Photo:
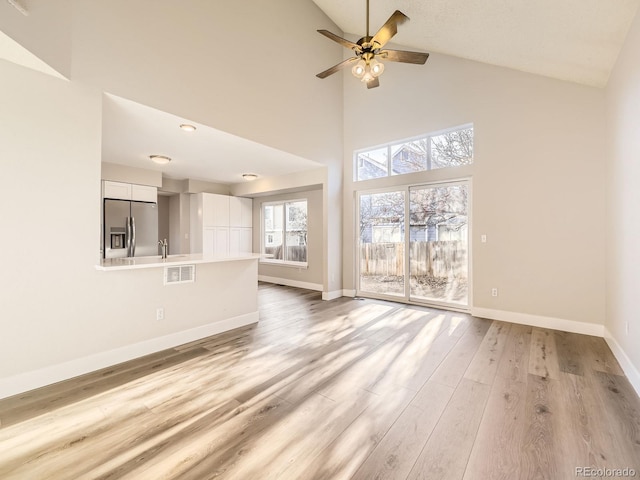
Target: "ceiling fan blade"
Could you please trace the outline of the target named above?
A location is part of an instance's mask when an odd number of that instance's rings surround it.
[[[317,30],[317,32],[338,43],[345,47],[359,52],[363,49],[357,44],[353,42],[347,40],[332,33],[327,30]]]
[[[358,57],[352,57],[347,59],[320,73],[315,76],[322,79],[350,65],[353,61],[358,60]]]
[[[407,16],[397,9],[389,18],[373,37],[370,44],[374,44],[374,48],[382,48],[397,32],[397,26],[409,20]]]
[[[377,87],[380,85],[378,76],[376,77],[371,80],[367,82],[367,88],[369,89]]]
[[[425,64],[429,56],[429,53],[413,52],[408,51],[390,50],[381,50],[376,56],[389,61],[406,63],[419,64]]]

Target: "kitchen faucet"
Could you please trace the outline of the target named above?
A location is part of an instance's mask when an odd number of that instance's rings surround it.
[[[168,246],[167,240],[166,238],[163,240],[158,241],[158,243],[161,247],[161,257],[162,259],[166,259],[167,258]]]

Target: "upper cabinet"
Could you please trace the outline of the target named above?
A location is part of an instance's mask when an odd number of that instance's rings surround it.
[[[229,209],[230,215],[230,221],[229,225],[232,227],[237,227],[252,228],[252,198],[234,197],[230,197],[230,205]]]
[[[202,194],[198,194],[198,202],[202,204],[202,221],[204,227],[214,227],[223,226],[228,227],[230,214],[229,210],[230,206],[230,197],[225,195],[209,194],[204,193]]]
[[[108,181],[103,181],[103,198],[129,200],[149,202],[157,203],[157,188],[152,186],[130,184],[128,183]]]
[[[132,185],[127,183],[107,181],[103,181],[103,198],[116,199],[130,200],[131,198]]]
[[[132,189],[131,200],[137,201],[152,202],[157,203],[157,187],[141,185],[137,185],[133,184]]]

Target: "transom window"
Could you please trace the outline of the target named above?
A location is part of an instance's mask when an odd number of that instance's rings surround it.
[[[380,147],[355,152],[355,180],[358,181],[424,171],[442,168],[450,168],[473,163],[473,138],[474,134],[472,125],[466,125],[448,130],[425,135],[417,138],[388,144]]]
[[[307,199],[288,201],[263,203],[262,208],[262,253],[270,256],[261,260],[261,262],[283,264],[297,266],[307,266]]]

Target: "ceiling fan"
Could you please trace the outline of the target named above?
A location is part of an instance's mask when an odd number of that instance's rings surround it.
[[[397,62],[417,64],[426,64],[429,54],[425,53],[386,49],[382,49],[387,42],[397,33],[397,27],[410,19],[399,10],[395,11],[373,37],[369,35],[369,0],[366,0],[366,36],[362,37],[355,43],[338,36],[326,30],[316,30],[321,34],[353,51],[356,55],[316,75],[322,79],[346,67],[352,66],[352,74],[366,84],[368,88],[374,88],[379,86],[379,77],[384,70],[384,64],[379,59]]]

